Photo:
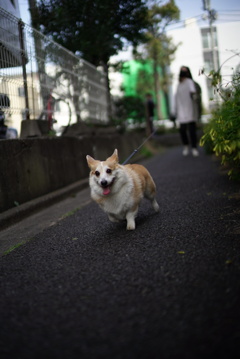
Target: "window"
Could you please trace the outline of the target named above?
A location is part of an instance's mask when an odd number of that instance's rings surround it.
[[[212,100],[214,97],[214,89],[213,87],[210,79],[207,79],[207,88],[208,96],[209,100]]]
[[[19,97],[24,97],[25,95],[24,88],[23,87],[19,87],[18,89],[18,93]]]
[[[204,49],[210,49],[212,48],[212,44],[210,28],[206,28],[208,29],[203,29],[201,30],[202,36],[202,44]],[[216,28],[213,28],[213,41],[214,47],[218,47],[217,36]]]
[[[208,61],[210,60],[204,62],[204,69],[206,74],[207,74],[211,73],[209,72],[212,71],[213,67],[213,65],[212,61]]]
[[[205,73],[208,74],[209,74],[209,72],[215,69],[216,71],[218,67],[219,69],[219,55],[217,49],[214,49],[214,58],[213,55],[213,51],[210,49],[208,49],[203,52],[204,61],[204,65]]]

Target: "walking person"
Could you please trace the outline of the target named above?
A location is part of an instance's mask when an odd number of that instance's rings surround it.
[[[188,67],[182,66],[180,70],[179,78],[179,82],[176,93],[175,97],[176,119],[177,122],[180,126],[179,131],[182,142],[184,147],[182,152],[184,156],[188,155],[190,150],[189,146],[191,146],[192,155],[195,157],[199,156],[199,153],[197,149],[197,142],[196,123],[199,118],[199,114],[197,113],[196,100],[198,96],[195,84],[192,78],[190,70]]]
[[[154,130],[153,123],[154,115],[154,111],[155,105],[151,94],[149,93],[147,93],[146,96],[146,101],[145,105],[146,111],[146,135],[149,136]]]

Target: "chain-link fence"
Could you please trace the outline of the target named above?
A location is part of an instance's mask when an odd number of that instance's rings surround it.
[[[57,131],[68,124],[83,120],[108,122],[107,107],[107,85],[106,76],[103,72],[43,35],[0,7],[0,109],[5,115],[7,124],[15,128],[20,132],[22,119],[38,119],[47,120],[51,129],[53,125]]]

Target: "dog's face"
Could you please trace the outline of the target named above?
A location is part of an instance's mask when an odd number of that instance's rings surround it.
[[[107,158],[107,160],[103,161],[96,160],[90,156],[88,154],[86,157],[88,165],[91,171],[90,172],[90,185],[92,185],[96,184],[98,187],[99,192],[105,196],[110,194],[112,190],[112,187],[115,181],[117,173],[118,163],[118,152],[115,148],[115,150],[111,157]]]

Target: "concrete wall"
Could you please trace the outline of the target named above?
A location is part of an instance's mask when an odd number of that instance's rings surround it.
[[[107,157],[111,155],[116,147],[119,152],[120,162],[123,162],[131,153],[135,149],[142,143],[143,134],[129,134],[121,135],[116,133],[97,136],[82,136],[82,138],[68,136],[56,138],[42,138],[11,140],[0,140],[0,212],[3,212],[18,205],[52,192],[82,179],[88,177],[89,171],[86,161],[87,153],[97,159],[103,160]]]

